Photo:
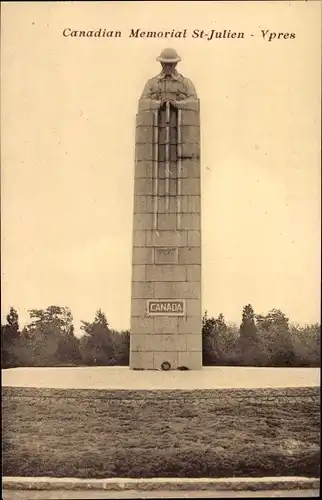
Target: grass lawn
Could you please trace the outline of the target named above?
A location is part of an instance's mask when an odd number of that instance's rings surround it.
[[[304,475],[318,477],[320,458],[319,443],[320,421],[319,388],[287,389],[181,391],[129,391],[2,388],[3,428],[3,476],[71,476],[88,478],[113,477],[208,477]]]

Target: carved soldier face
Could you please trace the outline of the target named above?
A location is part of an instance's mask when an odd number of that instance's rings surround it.
[[[165,75],[171,75],[175,69],[177,63],[161,63],[163,71]]]

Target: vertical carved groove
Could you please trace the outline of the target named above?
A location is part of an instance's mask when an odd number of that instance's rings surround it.
[[[155,110],[153,114],[153,230],[157,230],[158,206],[158,139],[159,141],[158,134],[159,129],[158,114],[158,110]]]
[[[177,118],[177,229],[180,229],[181,221],[181,214],[180,216],[181,210],[181,170],[182,164],[181,166],[182,149],[181,120],[181,109],[178,109]]]
[[[168,100],[166,103],[166,130],[165,153],[165,186],[166,208],[166,212],[168,212],[169,206],[169,184],[170,162],[170,156],[169,151],[170,153],[170,104]]]

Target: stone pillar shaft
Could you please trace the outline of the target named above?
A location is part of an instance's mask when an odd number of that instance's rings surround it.
[[[160,369],[163,362],[170,363],[172,370],[182,366],[192,369],[200,369],[202,365],[201,310],[201,230],[200,217],[201,213],[200,190],[200,139],[199,102],[196,101],[186,108],[179,110],[169,104],[159,110],[141,108],[136,118],[136,148],[134,198],[131,322],[130,369]]]

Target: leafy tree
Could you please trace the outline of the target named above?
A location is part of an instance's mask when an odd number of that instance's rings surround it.
[[[73,319],[71,311],[68,307],[54,306],[50,306],[46,309],[33,309],[29,311],[30,317],[32,321],[28,326],[28,328],[31,333],[36,330],[40,329],[44,331],[48,329],[52,332],[54,332],[58,335],[64,335],[68,333],[72,327],[72,323]]]
[[[264,316],[260,315],[256,315],[256,322],[258,327],[267,331],[274,325],[277,331],[283,333],[289,330],[289,320],[284,313],[277,309],[273,309],[268,312],[268,314]]]
[[[249,303],[248,305],[244,306],[242,314],[242,321],[240,327],[240,338],[246,345],[251,344],[256,342],[257,338],[257,331],[255,321],[255,316],[253,308]]]
[[[18,341],[20,336],[19,325],[19,319],[18,314],[15,308],[10,307],[10,311],[6,318],[8,323],[5,325],[1,325],[1,363],[4,368],[17,366],[19,363],[15,351],[15,347]]]
[[[226,330],[225,332],[225,336],[220,338],[220,345],[222,350],[224,354],[224,358],[223,365],[232,366],[238,366],[242,363],[242,359],[240,353],[236,347],[238,342],[239,336],[239,326],[235,324],[227,324]]]
[[[68,345],[69,354],[73,353],[73,349],[70,344],[73,344],[76,351],[77,340],[74,335],[73,327],[72,323],[73,319],[70,309],[66,307],[56,306],[50,306],[45,309],[33,309],[29,311],[31,321],[27,326],[22,337],[22,341],[23,345],[19,345],[24,364],[39,366],[54,366],[63,360],[66,361],[69,356],[63,352],[64,346]],[[74,361],[69,359],[67,361]]]
[[[301,326],[299,325],[292,325],[290,328],[290,333],[292,338],[294,351],[295,361],[297,366],[303,366],[318,367],[320,366],[321,350],[321,325],[317,323],[314,324]]]
[[[11,335],[15,338],[19,338],[20,333],[19,332],[19,319],[17,311],[12,307],[11,306],[9,313],[6,318],[7,320],[7,330],[10,331]]]
[[[75,326],[71,325],[68,331],[59,339],[56,353],[58,360],[65,363],[74,364],[78,364],[82,359],[79,347],[80,343],[79,339],[75,336],[74,331],[74,327]]]
[[[258,330],[258,334],[262,345],[266,350],[268,352],[269,360],[268,364],[274,366],[293,366],[295,359],[293,342],[289,327],[289,320],[283,312],[277,309],[272,309],[266,316],[259,315],[256,317],[256,321]]]
[[[217,319],[213,317],[208,318],[207,311],[206,311],[203,317],[202,322],[203,351],[203,365],[212,365],[222,363],[224,359],[224,354],[222,349],[220,345],[222,339],[225,335],[227,331],[227,326],[223,315],[220,313]]]
[[[128,366],[129,364],[130,337],[130,331],[128,330],[119,332],[115,330],[111,330],[111,339],[113,344],[115,364],[121,366]]]
[[[261,365],[263,361],[260,359],[264,354],[260,352],[254,311],[252,305],[249,304],[243,307],[242,318],[239,330],[239,337],[236,342],[234,350],[234,356],[240,365],[251,366],[256,366]]]
[[[232,324],[227,324],[227,329],[225,339],[225,351],[228,355],[229,354],[236,344],[236,342],[239,336],[239,328],[237,324],[231,323]]]
[[[112,338],[112,334],[105,315],[99,308],[95,315],[94,321],[91,323],[83,321],[81,328],[84,332],[84,336],[81,340],[81,349],[82,357],[85,363],[85,364],[96,365],[108,365],[115,364],[114,349]]]

